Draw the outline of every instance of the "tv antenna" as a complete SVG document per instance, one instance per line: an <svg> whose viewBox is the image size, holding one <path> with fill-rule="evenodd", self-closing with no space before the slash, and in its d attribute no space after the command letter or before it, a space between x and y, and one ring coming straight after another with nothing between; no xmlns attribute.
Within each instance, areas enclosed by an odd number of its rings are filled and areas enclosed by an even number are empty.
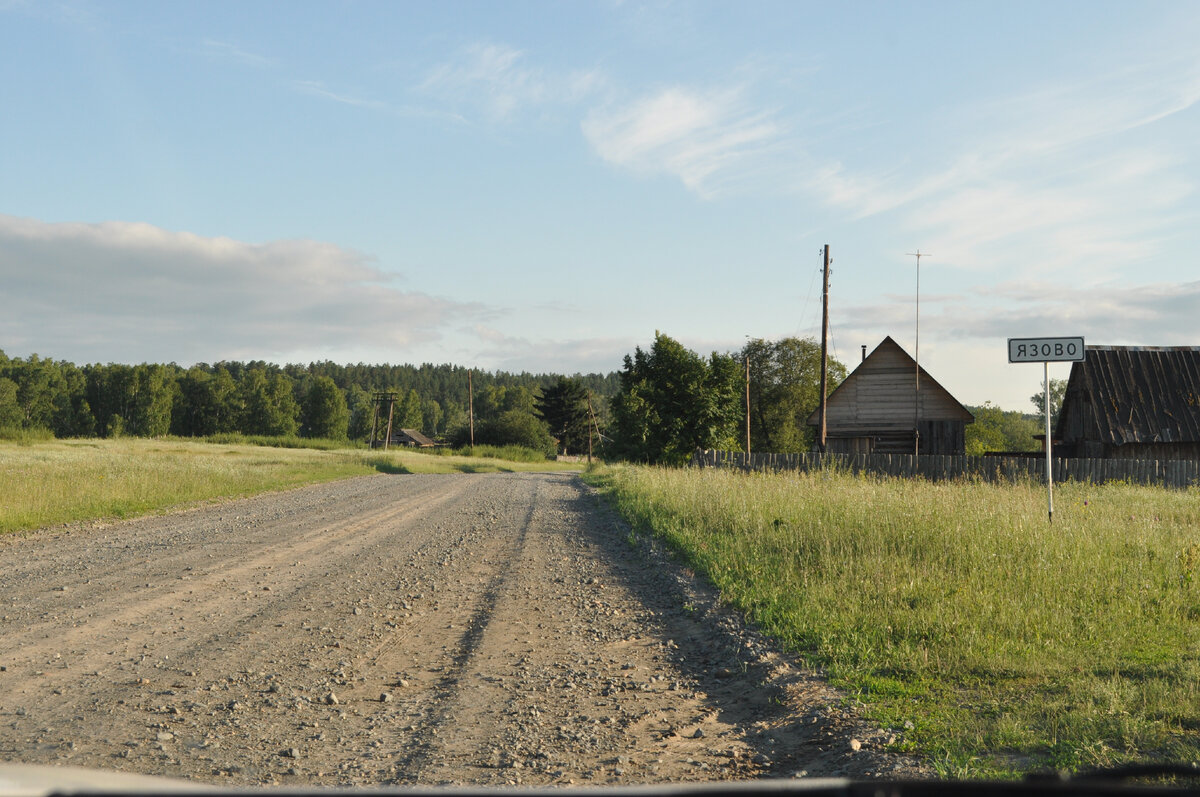
<svg viewBox="0 0 1200 797"><path fill-rule="evenodd" d="M916 311L914 356L915 364L914 422L914 454L919 454L920 439L919 420L920 373L919 358L919 298L920 276L920 261L922 257L932 257L927 253L921 253L919 247L915 253L905 253L916 258Z"/></svg>

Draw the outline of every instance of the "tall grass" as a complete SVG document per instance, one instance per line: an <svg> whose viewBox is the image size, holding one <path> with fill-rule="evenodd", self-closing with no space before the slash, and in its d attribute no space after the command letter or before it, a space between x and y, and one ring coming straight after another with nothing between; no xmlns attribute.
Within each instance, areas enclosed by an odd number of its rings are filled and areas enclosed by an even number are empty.
<svg viewBox="0 0 1200 797"><path fill-rule="evenodd" d="M41 428L29 428L10 426L8 427L0 427L0 441L13 442L27 445L39 442L54 440L54 434L49 429Z"/></svg>
<svg viewBox="0 0 1200 797"><path fill-rule="evenodd" d="M263 435L247 435L237 432L214 434L198 439L208 443L232 445L252 445L275 448L299 448L329 451L348 449L362 449L366 447L364 443L324 438L311 438L292 435L279 436Z"/></svg>
<svg viewBox="0 0 1200 797"><path fill-rule="evenodd" d="M263 449L250 446L212 445L184 441L127 438L111 440L63 440L24 445L0 444L0 532L103 518L124 518L216 498L228 498L376 471L361 459L310 450Z"/></svg>
<svg viewBox="0 0 1200 797"><path fill-rule="evenodd" d="M1200 751L1200 493L1129 486L1060 485L1053 524L1046 522L1044 488L1034 484L937 483L857 477L844 474L772 475L618 467L598 476L618 508L638 526L659 535L767 631L820 666L878 721L901 731L901 747L922 753L948 774L1002 774L1045 765L1080 769L1153 756L1197 760Z"/></svg>
<svg viewBox="0 0 1200 797"><path fill-rule="evenodd" d="M545 453L531 448L515 445L496 446L492 445L477 445L475 446L465 446L451 451L452 455L496 459L500 459L514 462L537 463L544 463L548 461ZM439 453L448 451L446 449L436 449Z"/></svg>

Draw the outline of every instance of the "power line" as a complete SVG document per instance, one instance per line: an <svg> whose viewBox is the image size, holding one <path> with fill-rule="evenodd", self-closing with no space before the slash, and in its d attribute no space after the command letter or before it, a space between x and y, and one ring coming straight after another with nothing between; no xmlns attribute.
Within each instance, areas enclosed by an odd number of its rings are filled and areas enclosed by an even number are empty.
<svg viewBox="0 0 1200 797"><path fill-rule="evenodd" d="M816 268L811 273L810 283L803 307L797 325L794 330L793 337L800 337L804 331L808 330L811 333L815 328L818 322L815 319L811 325L804 323L807 317L808 309L811 303L813 291L813 287L817 276L823 273L823 249L818 250L818 256L822 259Z"/></svg>

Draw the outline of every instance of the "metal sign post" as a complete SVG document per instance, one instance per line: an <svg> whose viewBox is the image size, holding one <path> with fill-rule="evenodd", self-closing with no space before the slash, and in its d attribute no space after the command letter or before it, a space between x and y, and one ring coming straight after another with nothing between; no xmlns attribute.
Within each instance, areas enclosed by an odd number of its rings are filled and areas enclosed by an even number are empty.
<svg viewBox="0 0 1200 797"><path fill-rule="evenodd" d="M1039 362L1043 363L1044 377L1045 449L1048 520L1052 524L1053 516L1053 488L1051 422L1048 368L1049 362L1082 362L1085 358L1085 346L1083 337L1070 337L1066 338L1008 338L1009 363L1028 362Z"/></svg>
<svg viewBox="0 0 1200 797"><path fill-rule="evenodd" d="M1053 481L1051 452L1052 446L1051 420L1048 369L1048 361L1043 361L1044 375L1044 404L1045 426L1045 455L1046 467L1045 471L1046 477L1048 505L1048 522L1052 524L1053 514Z"/></svg>

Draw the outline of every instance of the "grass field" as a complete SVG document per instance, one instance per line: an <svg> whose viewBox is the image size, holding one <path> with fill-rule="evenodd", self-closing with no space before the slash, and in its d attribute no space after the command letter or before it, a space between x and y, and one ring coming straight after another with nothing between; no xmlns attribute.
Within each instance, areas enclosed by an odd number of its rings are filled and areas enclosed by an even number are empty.
<svg viewBox="0 0 1200 797"><path fill-rule="evenodd" d="M310 448L283 448L264 446L262 442L229 444L133 438L109 440L76 440L0 441L0 533L96 519L126 518L214 500L238 497L344 477L374 473L478 473L529 470L579 469L575 466L549 462L514 462L490 456L429 455L407 450L369 451L364 449Z"/></svg>
<svg viewBox="0 0 1200 797"><path fill-rule="evenodd" d="M659 536L768 632L821 668L875 721L899 731L898 747L921 754L947 777L1007 776L1045 766L1078 770L1140 760L1200 761L1200 493L1120 485L1061 484L1056 491L1054 524L1047 523L1043 486L884 480L839 474L773 475L621 466L594 471L591 476L636 528Z"/></svg>

